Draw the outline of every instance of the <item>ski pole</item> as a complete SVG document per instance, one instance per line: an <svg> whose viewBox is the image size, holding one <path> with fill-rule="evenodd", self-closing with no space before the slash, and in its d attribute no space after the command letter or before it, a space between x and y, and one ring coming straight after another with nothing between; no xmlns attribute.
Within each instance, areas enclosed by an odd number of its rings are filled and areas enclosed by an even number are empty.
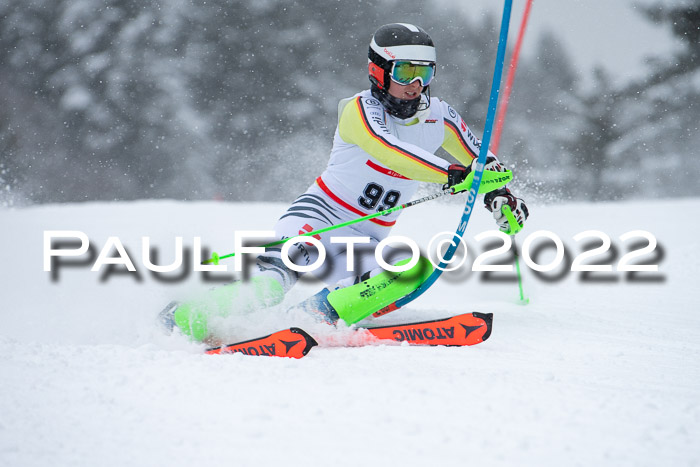
<svg viewBox="0 0 700 467"><path fill-rule="evenodd" d="M442 197L446 195L470 190L473 179L473 172L470 172L464 181L438 193L432 194L416 200L410 201L401 205L342 223L298 235L299 237L316 235L384 215ZM512 181L512 171L501 172L487 171L483 175L479 193L485 193L499 188ZM202 264L208 264L212 263L218 265L220 260L235 256L235 252L220 256L214 251L211 258L202 262ZM294 237L279 240L259 246L263 248L271 247L285 243Z"/></svg>
<svg viewBox="0 0 700 467"><path fill-rule="evenodd" d="M494 139L492 151L497 155L498 151L501 133L506 115L515 74L519 60L519 56L531 9L533 0L528 0L522 18L514 52L511 58L507 77L505 85L503 99L499 108L496 124L494 131ZM529 303L529 299L524 297L522 276L520 270L519 257L515 240L515 234L522 229L515 219L509 207L503 207L503 213L507 217L513 237L513 242L516 268L520 297L520 303L525 304Z"/></svg>
<svg viewBox="0 0 700 467"><path fill-rule="evenodd" d="M525 298L523 288L523 284L521 271L519 262L519 258L515 236L523 227L517 221L510 207L506 205L502 207L502 213L506 216L509 226L509 231L504 233L512 236L512 242L513 242L516 271L519 289L520 299L521 304L529 304L529 298Z"/></svg>
<svg viewBox="0 0 700 467"><path fill-rule="evenodd" d="M316 235L340 228L346 226L387 214L435 199L454 192L454 187L450 189L437 193L412 201L403 204L398 206L369 215L324 228L298 235L299 237ZM219 260L235 256L235 252L226 255L220 256L214 252L209 260L205 260L202 264L213 263L217 265ZM263 248L267 248L285 243L294 237L287 238L275 241L259 246Z"/></svg>

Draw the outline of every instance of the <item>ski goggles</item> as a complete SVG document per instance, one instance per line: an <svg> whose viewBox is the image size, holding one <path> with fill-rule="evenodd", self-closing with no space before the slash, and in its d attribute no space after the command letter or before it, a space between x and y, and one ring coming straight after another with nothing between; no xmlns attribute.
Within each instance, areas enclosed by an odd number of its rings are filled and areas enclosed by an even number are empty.
<svg viewBox="0 0 700 467"><path fill-rule="evenodd" d="M401 85L407 85L417 80L420 80L422 86L428 86L435 75L435 63L429 62L405 61L400 60L392 62L391 79Z"/></svg>

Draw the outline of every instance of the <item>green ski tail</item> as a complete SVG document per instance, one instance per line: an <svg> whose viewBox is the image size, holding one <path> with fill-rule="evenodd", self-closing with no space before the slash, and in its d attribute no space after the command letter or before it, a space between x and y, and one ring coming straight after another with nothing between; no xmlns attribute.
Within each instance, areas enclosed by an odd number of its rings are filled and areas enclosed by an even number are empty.
<svg viewBox="0 0 700 467"><path fill-rule="evenodd" d="M393 303L400 298L408 294L420 286L433 271L432 264L426 258L420 257L418 263L409 270L401 272L395 272L385 271L367 280L354 285L333 291L328 294L327 299L342 320L348 325L356 323ZM405 264L410 260L406 259L397 263L398 266Z"/></svg>
<svg viewBox="0 0 700 467"><path fill-rule="evenodd" d="M283 287L274 279L262 276L252 278L247 282L239 281L214 289L201 299L181 304L174 313L174 321L183 333L190 336L195 340L202 341L209 336L210 322L211 318L226 318L234 312L244 314L260 309L273 306L281 303L284 297Z"/></svg>

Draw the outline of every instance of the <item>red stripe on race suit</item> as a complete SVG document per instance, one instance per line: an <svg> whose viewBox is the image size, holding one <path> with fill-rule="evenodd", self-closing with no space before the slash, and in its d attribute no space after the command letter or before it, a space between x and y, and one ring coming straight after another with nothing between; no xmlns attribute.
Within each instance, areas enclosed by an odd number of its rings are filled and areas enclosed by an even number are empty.
<svg viewBox="0 0 700 467"><path fill-rule="evenodd" d="M316 180L316 182L321 189L332 199L337 203L345 208L350 211L360 216L364 216L369 215L347 203L340 198L331 191L323 181L320 175ZM375 218L369 219L369 221L382 226L389 227L393 226L397 222L395 221L388 222Z"/></svg>
<svg viewBox="0 0 700 467"><path fill-rule="evenodd" d="M455 136L458 141L467 154L468 154L474 159L478 158L478 154L475 154L473 150L469 146L465 140L462 134L459 130L454 124L446 119L445 118L444 123L447 129L451 131ZM464 122L461 123L464 124Z"/></svg>
<svg viewBox="0 0 700 467"><path fill-rule="evenodd" d="M446 170L404 149L399 146L393 145L379 134L374 131L365 113L364 108L361 102L362 97L358 97L355 101L361 118L362 123L370 137L374 139L392 151L412 160L417 163L429 169L442 174L447 174Z"/></svg>
<svg viewBox="0 0 700 467"><path fill-rule="evenodd" d="M399 173L387 168L381 166L375 163L370 160L366 160L366 165L379 172L386 175L397 178L408 180L410 180L409 178L405 177Z"/></svg>

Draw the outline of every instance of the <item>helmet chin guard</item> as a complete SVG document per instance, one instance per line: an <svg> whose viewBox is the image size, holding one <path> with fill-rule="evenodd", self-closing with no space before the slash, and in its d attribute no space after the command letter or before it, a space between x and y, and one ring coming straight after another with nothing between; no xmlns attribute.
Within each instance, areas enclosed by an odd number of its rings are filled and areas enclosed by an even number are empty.
<svg viewBox="0 0 700 467"><path fill-rule="evenodd" d="M389 94L386 89L381 89L372 83L371 92L373 96L382 103L388 113L393 116L400 119L406 119L415 115L418 111L427 109L430 104L430 93L428 85L425 87L422 94L415 99L407 100L400 99Z"/></svg>

